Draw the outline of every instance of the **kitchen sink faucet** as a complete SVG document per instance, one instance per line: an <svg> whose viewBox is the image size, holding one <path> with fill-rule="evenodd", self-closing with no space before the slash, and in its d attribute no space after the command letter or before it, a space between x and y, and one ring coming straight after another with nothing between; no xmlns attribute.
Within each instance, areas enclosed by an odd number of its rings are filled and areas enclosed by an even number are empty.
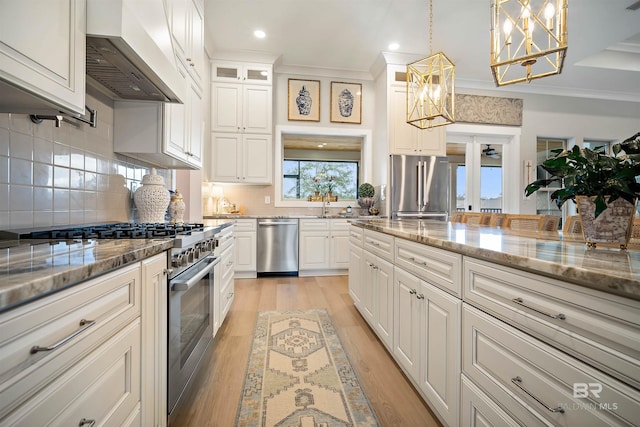
<svg viewBox="0 0 640 427"><path fill-rule="evenodd" d="M326 217L328 215L329 211L329 206L330 202L329 198L328 193L325 193L322 198L322 217Z"/></svg>

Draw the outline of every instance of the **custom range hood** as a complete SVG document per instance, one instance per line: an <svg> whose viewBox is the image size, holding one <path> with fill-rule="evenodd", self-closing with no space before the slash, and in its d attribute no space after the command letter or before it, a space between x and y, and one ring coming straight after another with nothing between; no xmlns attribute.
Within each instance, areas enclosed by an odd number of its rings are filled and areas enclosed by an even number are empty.
<svg viewBox="0 0 640 427"><path fill-rule="evenodd" d="M182 103L186 96L186 84L177 69L167 17L163 0L87 0L87 16L86 71L89 81L97 82L113 94L115 99L128 100Z"/></svg>

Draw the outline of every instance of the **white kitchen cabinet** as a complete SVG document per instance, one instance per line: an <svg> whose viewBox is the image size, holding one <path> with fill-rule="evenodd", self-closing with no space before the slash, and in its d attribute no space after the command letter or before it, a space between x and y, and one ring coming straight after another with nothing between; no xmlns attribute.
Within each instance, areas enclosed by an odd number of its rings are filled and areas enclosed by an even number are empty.
<svg viewBox="0 0 640 427"><path fill-rule="evenodd" d="M418 387L420 391L440 417L450 426L458 425L458 406L460 367L460 324L461 300L395 266L394 272L395 326L393 353L399 363Z"/></svg>
<svg viewBox="0 0 640 427"><path fill-rule="evenodd" d="M178 67L189 87L185 104L179 104L119 101L114 102L114 151L149 163L157 167L175 169L198 169L202 168L203 136L202 93L191 77L186 74L186 70Z"/></svg>
<svg viewBox="0 0 640 427"><path fill-rule="evenodd" d="M389 150L389 154L399 154L428 156L432 155L441 156L446 156L446 147L445 126L422 130L406 122L406 113L407 109L406 100L406 86L392 85L389 89L390 101L389 124L389 141L390 145Z"/></svg>
<svg viewBox="0 0 640 427"><path fill-rule="evenodd" d="M235 226L228 226L215 235L216 243L216 248L213 255L220 259L219 263L214 267L214 306L212 310L214 314L213 331L214 338L222 325L231 306L234 296L234 278L235 274L234 257L234 248L236 237L234 231Z"/></svg>
<svg viewBox="0 0 640 427"><path fill-rule="evenodd" d="M212 106L211 111L211 128L213 132L249 133L272 134L272 86L260 85L250 85L226 83L212 83L211 90Z"/></svg>
<svg viewBox="0 0 640 427"><path fill-rule="evenodd" d="M565 353L560 351L465 303L462 313L463 374L485 392L501 408L522 425L532 426L539 425L587 426L618 425L636 425L638 420L638 403L640 399L640 391L620 381Z"/></svg>
<svg viewBox="0 0 640 427"><path fill-rule="evenodd" d="M234 226L234 271L235 277L242 278L253 278L257 277L257 223L256 219L236 219Z"/></svg>
<svg viewBox="0 0 640 427"><path fill-rule="evenodd" d="M363 250L361 246L352 242L350 244L348 281L349 285L349 293L354 302L354 304L360 311L361 303L361 298L363 278Z"/></svg>
<svg viewBox="0 0 640 427"><path fill-rule="evenodd" d="M460 425L471 427L498 427L502 426L513 427L519 427L520 425L488 397L487 395L462 374L461 381Z"/></svg>
<svg viewBox="0 0 640 427"><path fill-rule="evenodd" d="M272 135L253 134L213 133L212 139L211 162L213 170L212 181L253 184L271 184L272 180L273 148Z"/></svg>
<svg viewBox="0 0 640 427"><path fill-rule="evenodd" d="M316 218L312 219L302 218L300 222L299 237L299 265L300 275L321 275L344 274L349 267L349 225L345 219Z"/></svg>
<svg viewBox="0 0 640 427"><path fill-rule="evenodd" d="M255 63L247 63L215 60L212 63L212 81L215 82L242 83L272 85L273 73L271 64Z"/></svg>
<svg viewBox="0 0 640 427"><path fill-rule="evenodd" d="M393 265L380 257L365 250L363 253L363 274L362 291L364 304L365 316L384 345L391 351L393 347L394 298L393 279Z"/></svg>
<svg viewBox="0 0 640 427"><path fill-rule="evenodd" d="M0 425L45 425L53 419L64 425L78 425L80 418L99 420L99 424L125 425L134 419L140 424L141 395L141 272L140 263L136 263L4 313L0 317L0 358L3 362L0 372ZM56 348L32 353L33 346Z"/></svg>
<svg viewBox="0 0 640 427"><path fill-rule="evenodd" d="M142 367L141 374L141 426L165 427L167 422L167 353L168 325L167 268L167 253L163 252L141 262L142 287L141 312L142 347L141 352Z"/></svg>
<svg viewBox="0 0 640 427"><path fill-rule="evenodd" d="M0 95L0 111L5 112L40 114L57 114L61 111L78 114L85 113L86 2L82 0L63 0L52 2L46 0L22 1L8 1L2 1L0 17Z"/></svg>
<svg viewBox="0 0 640 427"><path fill-rule="evenodd" d="M171 32L174 42L174 50L177 57L188 71L191 76L201 89L204 73L204 18L203 10L199 2L192 0L168 0L167 7L169 12Z"/></svg>

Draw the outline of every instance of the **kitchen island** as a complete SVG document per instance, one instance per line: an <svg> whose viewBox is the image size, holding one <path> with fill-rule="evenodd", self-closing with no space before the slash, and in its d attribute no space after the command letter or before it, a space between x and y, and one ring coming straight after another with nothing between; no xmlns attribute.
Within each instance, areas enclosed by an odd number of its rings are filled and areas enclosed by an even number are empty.
<svg viewBox="0 0 640 427"><path fill-rule="evenodd" d="M350 229L349 291L355 306L444 425L635 425L640 415L640 252L588 248L581 240L558 232L518 233L498 228L428 220L352 219Z"/></svg>
<svg viewBox="0 0 640 427"><path fill-rule="evenodd" d="M560 232L519 232L498 228L460 223L420 220L354 219L350 222L355 226L368 229L487 261L527 271L625 297L640 300L640 250L623 251L616 249L589 249L579 236L565 236Z"/></svg>

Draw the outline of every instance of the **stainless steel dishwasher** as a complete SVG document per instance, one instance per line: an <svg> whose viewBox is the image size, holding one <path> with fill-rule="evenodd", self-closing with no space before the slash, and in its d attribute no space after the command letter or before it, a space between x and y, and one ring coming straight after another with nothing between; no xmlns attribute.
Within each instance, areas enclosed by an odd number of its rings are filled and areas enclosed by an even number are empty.
<svg viewBox="0 0 640 427"><path fill-rule="evenodd" d="M259 218L257 223L258 227L257 232L257 272L258 276L298 276L298 219L294 218Z"/></svg>

